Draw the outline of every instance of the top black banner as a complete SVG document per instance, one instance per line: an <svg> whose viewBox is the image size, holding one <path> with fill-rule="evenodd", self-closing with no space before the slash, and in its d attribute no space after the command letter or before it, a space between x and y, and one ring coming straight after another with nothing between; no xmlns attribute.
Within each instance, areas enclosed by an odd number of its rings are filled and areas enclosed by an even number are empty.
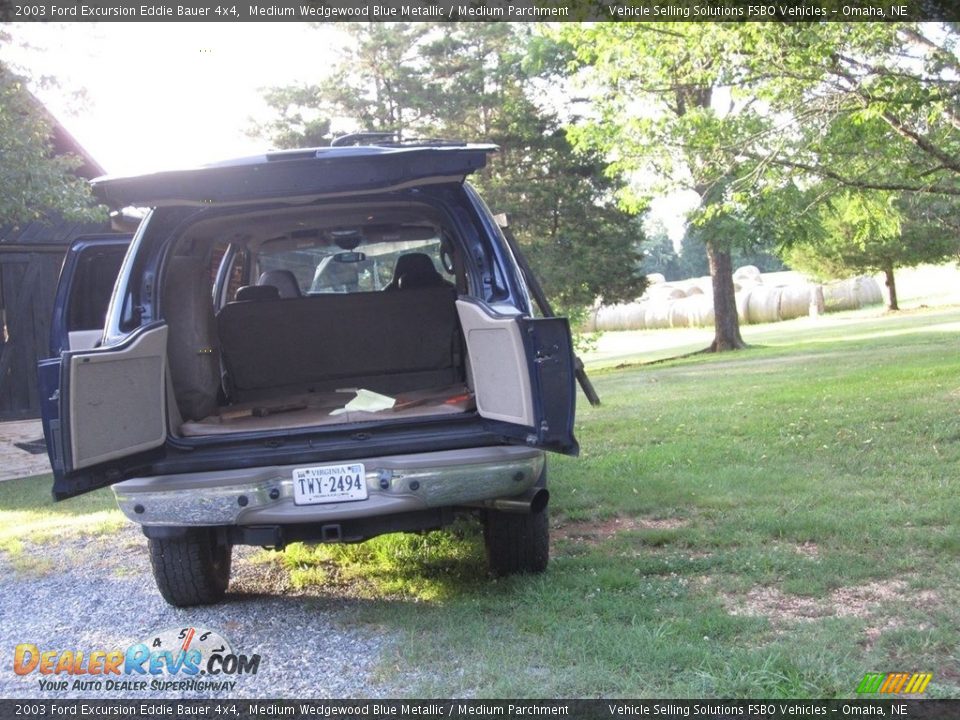
<svg viewBox="0 0 960 720"><path fill-rule="evenodd" d="M253 0L206 2L154 0L46 0L15 2L0 0L0 22L95 22L114 21L173 22L196 21L219 22L276 21L296 22L375 21L575 22L580 21L636 22L655 21L688 22L706 21L718 22L851 22L960 21L960 3L954 0L520 0Z"/></svg>

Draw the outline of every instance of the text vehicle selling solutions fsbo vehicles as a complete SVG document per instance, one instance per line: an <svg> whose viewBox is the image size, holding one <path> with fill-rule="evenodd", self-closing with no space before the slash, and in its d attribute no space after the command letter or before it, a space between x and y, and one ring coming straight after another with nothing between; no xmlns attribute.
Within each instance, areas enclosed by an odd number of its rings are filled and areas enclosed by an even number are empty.
<svg viewBox="0 0 960 720"><path fill-rule="evenodd" d="M464 513L480 516L492 573L541 572L549 561L545 450L576 455L573 431L577 367L567 321L552 315L510 232L500 226L465 177L484 166L492 145L383 143L273 153L189 170L94 181L95 193L108 206L150 208L133 238L81 238L68 253L58 291L49 358L39 364L45 431L59 500L111 484L125 516L143 526L158 587L168 603L186 606L220 601L228 586L233 544L281 548L289 542L356 542L382 534L442 528Z"/></svg>

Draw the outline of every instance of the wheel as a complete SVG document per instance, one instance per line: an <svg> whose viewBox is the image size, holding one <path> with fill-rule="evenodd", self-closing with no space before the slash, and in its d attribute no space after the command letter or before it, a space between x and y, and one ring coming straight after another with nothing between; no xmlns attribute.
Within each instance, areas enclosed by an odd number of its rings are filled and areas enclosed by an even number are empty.
<svg viewBox="0 0 960 720"><path fill-rule="evenodd" d="M492 510L487 512L484 522L484 539L489 569L496 576L503 576L521 573L541 573L547 568L549 557L549 533L548 512L545 507L541 512L526 514L506 513Z"/></svg>
<svg viewBox="0 0 960 720"><path fill-rule="evenodd" d="M156 584L163 598L172 606L185 607L218 603L224 596L230 580L232 546L218 542L214 532L208 528L189 529L184 536L172 538L148 538L151 565Z"/></svg>

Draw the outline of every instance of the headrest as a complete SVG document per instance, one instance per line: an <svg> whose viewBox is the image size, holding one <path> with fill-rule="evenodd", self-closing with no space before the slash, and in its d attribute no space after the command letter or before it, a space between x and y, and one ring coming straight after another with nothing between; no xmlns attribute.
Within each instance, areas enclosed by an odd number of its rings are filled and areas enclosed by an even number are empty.
<svg viewBox="0 0 960 720"><path fill-rule="evenodd" d="M408 289L439 286L446 283L437 271L430 257L424 253L409 253L399 257L395 267L392 285L399 289Z"/></svg>
<svg viewBox="0 0 960 720"><path fill-rule="evenodd" d="M251 286L250 285L241 287L236 291L235 301L249 301L272 300L280 299L280 293L278 288L273 285L261 285Z"/></svg>
<svg viewBox="0 0 960 720"><path fill-rule="evenodd" d="M262 273L259 278L257 284L261 286L267 285L271 285L278 288L280 298L297 298L302 296L298 281L293 273L289 270L269 270Z"/></svg>

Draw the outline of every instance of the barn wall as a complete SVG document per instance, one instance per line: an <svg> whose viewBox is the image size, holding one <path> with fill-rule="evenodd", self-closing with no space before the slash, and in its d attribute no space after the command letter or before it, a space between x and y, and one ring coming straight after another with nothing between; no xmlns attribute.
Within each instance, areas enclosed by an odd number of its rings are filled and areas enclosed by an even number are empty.
<svg viewBox="0 0 960 720"><path fill-rule="evenodd" d="M47 356L50 318L61 265L69 243L79 235L108 231L106 224L82 224L50 218L42 222L33 222L20 227L0 227L0 421L39 417L40 406L36 380L36 362Z"/></svg>

